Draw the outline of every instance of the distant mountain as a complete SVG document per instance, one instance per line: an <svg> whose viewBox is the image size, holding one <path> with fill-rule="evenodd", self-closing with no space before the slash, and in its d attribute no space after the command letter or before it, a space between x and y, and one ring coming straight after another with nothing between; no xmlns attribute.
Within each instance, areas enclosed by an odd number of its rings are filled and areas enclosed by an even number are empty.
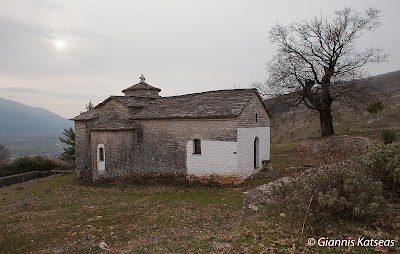
<svg viewBox="0 0 400 254"><path fill-rule="evenodd" d="M368 84L373 86L377 92L384 92L385 97L386 96L391 96L400 94L400 70L396 71L370 77L366 79L368 83Z"/></svg>
<svg viewBox="0 0 400 254"><path fill-rule="evenodd" d="M52 157L57 157L57 154L62 151L62 144L59 140L63 130L73 126L72 121L66 119L46 109L28 106L18 102L2 98L0 98L0 143L4 144L11 152L12 157L16 157L28 155L42 155Z"/></svg>
<svg viewBox="0 0 400 254"><path fill-rule="evenodd" d="M46 109L35 107L28 106L24 104L14 101L2 98L0 98L0 133L9 132L14 132L12 133L21 132L27 133L34 132L44 132L61 131L65 128L72 126L72 122Z"/></svg>

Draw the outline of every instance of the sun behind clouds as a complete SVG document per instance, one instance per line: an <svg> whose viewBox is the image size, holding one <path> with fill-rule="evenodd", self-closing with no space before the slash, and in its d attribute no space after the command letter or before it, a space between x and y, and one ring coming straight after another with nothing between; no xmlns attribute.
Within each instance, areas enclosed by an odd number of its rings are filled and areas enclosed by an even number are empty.
<svg viewBox="0 0 400 254"><path fill-rule="evenodd" d="M65 41L60 39L56 39L55 41L54 39L54 46L57 48L55 49L62 51L60 50L64 50L67 45Z"/></svg>

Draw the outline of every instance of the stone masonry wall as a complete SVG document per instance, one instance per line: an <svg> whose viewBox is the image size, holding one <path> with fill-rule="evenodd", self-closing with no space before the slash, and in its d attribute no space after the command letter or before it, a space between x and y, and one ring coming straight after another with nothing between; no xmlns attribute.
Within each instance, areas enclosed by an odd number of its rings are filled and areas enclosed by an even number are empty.
<svg viewBox="0 0 400 254"><path fill-rule="evenodd" d="M159 91L155 90L131 90L129 91L125 91L125 96L136 96L140 95L141 97L154 98L160 97L159 95Z"/></svg>
<svg viewBox="0 0 400 254"><path fill-rule="evenodd" d="M135 122L137 129L129 131L90 131L95 121L100 121L102 116L113 115L124 117L128 116L130 110L122 104L113 99L98 109L100 118L92 121L76 121L76 157L78 177L86 179L98 179L97 170L97 144L104 143L105 147L106 169L105 175L100 177L111 178L120 176L127 177L136 175L175 176L187 176L187 148L188 142L198 139L205 141L237 142L237 128L253 128L269 126L269 118L257 96L255 94L238 118L226 119L185 119L143 120ZM226 161L228 156L221 155L220 161ZM258 118L256 123L256 113Z"/></svg>
<svg viewBox="0 0 400 254"><path fill-rule="evenodd" d="M93 131L91 135L91 159L92 157L91 166L93 174L93 178L95 181L102 178L111 178L128 176L131 174L134 156L137 149L136 144L135 131L131 130L124 131ZM104 144L105 169L104 174L100 175L98 174L97 165L97 144Z"/></svg>
<svg viewBox="0 0 400 254"><path fill-rule="evenodd" d="M90 121L75 121L75 158L77 178L86 181L91 181L92 179L91 165L90 138L90 132L89 130L91 123Z"/></svg>
<svg viewBox="0 0 400 254"><path fill-rule="evenodd" d="M233 142L237 142L237 128L254 128L255 130L261 127L269 126L270 120L267 114L257 96L253 97L242 111L240 117L229 119L198 120L194 119L180 120L173 119L167 120L146 120L142 121L144 133L144 144L146 152L142 160L147 162L147 168L153 168L157 171L161 170L165 172L175 172L182 174L190 173L194 171L202 176L209 175L217 176L218 169L221 174L228 172L240 177L247 176L247 173L243 174L238 172L237 161ZM199 167L195 165L191 170L187 168L189 156L201 157L205 155L192 155L187 153L192 147L194 139L200 139L202 143L202 154L206 153L205 149L211 145L213 148L218 147L230 154L225 154L221 152L216 153L220 157L211 156L213 161L220 161L216 165L220 163L224 163L229 166L218 168L206 168L208 172L198 172ZM259 153L262 155L269 154L269 146L267 148L264 144L269 141L269 133L265 133L265 135L261 135L262 140L260 148L268 149L268 151ZM201 160L198 157L190 161L191 166L193 162ZM210 141L221 141L221 143L216 144ZM236 160L233 165L232 161L226 160ZM255 170L252 166L249 170ZM258 118L256 123L256 112ZM164 161L161 163L156 163L159 161ZM154 155L158 155L156 159ZM162 167L165 163L166 167Z"/></svg>
<svg viewBox="0 0 400 254"><path fill-rule="evenodd" d="M96 121L100 120L109 114L127 117L129 113L129 109L119 102L113 99L98 109L100 112L100 117L97 119L82 121L75 121L75 155L77 178L86 181L93 181L92 164L93 166L92 157L93 153L91 150L92 145L91 142L91 130L95 122Z"/></svg>
<svg viewBox="0 0 400 254"><path fill-rule="evenodd" d="M235 119L231 120L172 120L150 120L142 121L143 131L143 148L142 159L145 164L144 166L155 171L160 171L167 173L176 173L185 175L187 170L186 157L186 147L189 140L199 139L202 141L236 141L236 123Z"/></svg>
<svg viewBox="0 0 400 254"><path fill-rule="evenodd" d="M238 118L238 122L237 127L240 128L261 127L270 127L270 118L264 108L261 102L258 98L258 96L254 95L252 99L249 102L244 108ZM258 118L256 123L256 113Z"/></svg>
<svg viewBox="0 0 400 254"><path fill-rule="evenodd" d="M116 114L120 116L127 117L128 117L129 113L129 108L124 105L120 102L114 99L112 100L111 100L97 110L100 112L100 120L102 116L106 116L108 114Z"/></svg>

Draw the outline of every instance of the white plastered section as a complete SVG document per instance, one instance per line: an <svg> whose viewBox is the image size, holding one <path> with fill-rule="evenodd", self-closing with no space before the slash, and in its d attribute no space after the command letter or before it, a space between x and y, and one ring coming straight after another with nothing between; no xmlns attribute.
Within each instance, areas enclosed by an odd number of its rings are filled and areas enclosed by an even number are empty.
<svg viewBox="0 0 400 254"><path fill-rule="evenodd" d="M201 140L201 154L193 154L194 148L193 140L190 140L187 144L187 175L202 176L218 175L221 176L234 176L238 174L237 151L237 142L219 141L211 141Z"/></svg>
<svg viewBox="0 0 400 254"><path fill-rule="evenodd" d="M270 127L256 127L254 128L237 128L238 156L238 167L240 172L243 177L247 177L253 174L258 172L262 166L262 161L270 159ZM258 154L259 158L259 168L254 168L254 141L257 136L259 140L259 150Z"/></svg>
<svg viewBox="0 0 400 254"><path fill-rule="evenodd" d="M201 154L193 154L194 148L193 140L188 141L187 146L187 174L197 176L208 176L212 175L225 176L239 176L243 178L246 178L256 173L261 169L263 160L270 160L270 127L256 127L254 128L237 128L237 142L217 141L211 141L201 140ZM257 136L259 141L258 147L259 147L258 155L259 167L254 169L254 141Z"/></svg>

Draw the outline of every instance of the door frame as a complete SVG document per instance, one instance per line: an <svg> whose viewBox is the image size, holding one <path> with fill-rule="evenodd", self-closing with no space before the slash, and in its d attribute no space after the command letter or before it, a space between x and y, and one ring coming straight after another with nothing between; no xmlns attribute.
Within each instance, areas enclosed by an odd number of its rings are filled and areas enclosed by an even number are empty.
<svg viewBox="0 0 400 254"><path fill-rule="evenodd" d="M259 138L256 136L254 140L253 158L254 164L254 168L258 168L260 167L259 162Z"/></svg>

